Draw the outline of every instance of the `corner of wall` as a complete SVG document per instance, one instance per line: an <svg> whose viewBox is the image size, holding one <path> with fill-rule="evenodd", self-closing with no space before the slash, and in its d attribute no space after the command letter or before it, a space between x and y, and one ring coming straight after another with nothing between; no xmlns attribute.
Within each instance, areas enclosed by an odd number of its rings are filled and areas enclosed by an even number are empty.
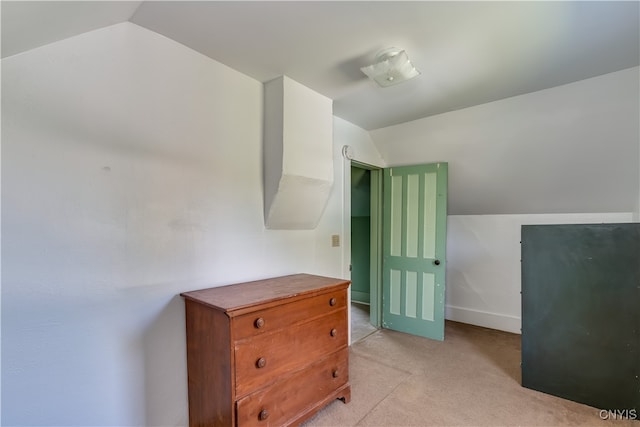
<svg viewBox="0 0 640 427"><path fill-rule="evenodd" d="M264 84L264 178L265 226L270 229L316 229L328 201L333 184L332 101L285 76L282 76Z"/></svg>
<svg viewBox="0 0 640 427"><path fill-rule="evenodd" d="M493 313L461 307L446 305L445 310L445 318L452 321L474 325L497 330L509 332L517 334L521 334L521 318L514 316L496 313Z"/></svg>

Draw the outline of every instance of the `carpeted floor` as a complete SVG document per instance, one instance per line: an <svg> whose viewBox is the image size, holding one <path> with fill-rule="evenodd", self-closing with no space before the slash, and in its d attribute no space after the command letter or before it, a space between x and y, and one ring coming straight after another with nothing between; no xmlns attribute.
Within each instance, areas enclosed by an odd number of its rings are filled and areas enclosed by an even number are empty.
<svg viewBox="0 0 640 427"><path fill-rule="evenodd" d="M350 318L351 326L351 343L354 343L373 333L377 330L370 322L369 305L353 302L351 304Z"/></svg>
<svg viewBox="0 0 640 427"><path fill-rule="evenodd" d="M513 334L447 321L444 343L387 330L379 330L354 343L350 350L350 381L352 388L352 401L346 405L339 401L333 402L305 423L305 427L320 426L583 426L623 426L640 427L640 421L622 420L602 420L598 409L521 387L520 382L520 336Z"/></svg>

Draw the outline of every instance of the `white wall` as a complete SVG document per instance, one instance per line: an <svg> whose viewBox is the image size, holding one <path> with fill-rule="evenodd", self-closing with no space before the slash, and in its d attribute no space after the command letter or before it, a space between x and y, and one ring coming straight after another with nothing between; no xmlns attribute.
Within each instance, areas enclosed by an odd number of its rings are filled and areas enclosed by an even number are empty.
<svg viewBox="0 0 640 427"><path fill-rule="evenodd" d="M638 67L563 86L423 119L370 132L388 166L444 161L449 163L449 206L447 252L447 318L483 326L515 332L520 332L520 228L522 224L630 222L638 199L638 177L640 167Z"/></svg>
<svg viewBox="0 0 640 427"><path fill-rule="evenodd" d="M522 225L539 224L572 224L630 222L632 218L632 213L605 213L601 214L537 214L515 215L456 215L448 216L446 318L462 322L511 332L520 333L521 323L521 268L520 261L521 257L520 238Z"/></svg>
<svg viewBox="0 0 640 427"><path fill-rule="evenodd" d="M343 194L334 192L317 231L276 231L264 229L262 188L262 84L159 35L126 22L3 59L2 64L2 231L2 371L3 425L187 425L186 371L183 303L178 294L183 291L294 272L340 275L342 248L330 248L330 235L342 228L339 212Z"/></svg>
<svg viewBox="0 0 640 427"><path fill-rule="evenodd" d="M414 163L444 161L449 162L449 213L454 214L506 214L604 212L631 212L635 207L638 195L638 175L640 167L640 67L629 69L553 88L372 131L371 135L385 161L392 166Z"/></svg>
<svg viewBox="0 0 640 427"><path fill-rule="evenodd" d="M296 230L316 228L327 203L333 183L333 154L332 137L333 131L332 100L316 92L285 76L281 76L265 84L264 159L265 216L267 229L291 229Z"/></svg>
<svg viewBox="0 0 640 427"><path fill-rule="evenodd" d="M347 145L351 147L354 161L377 167L385 167L385 162L373 141L369 133L365 130L341 118L334 117L334 151L341 151L343 146Z"/></svg>
<svg viewBox="0 0 640 427"><path fill-rule="evenodd" d="M334 153L335 169L340 170L340 178L335 180L334 191L339 188L341 193L342 205L340 213L340 220L342 224L343 233L342 272L341 277L351 278L349 267L351 260L351 160L344 157L342 153L342 148L349 145L352 155L352 160L375 167L381 168L385 167L385 163L367 131L341 118L334 117Z"/></svg>
<svg viewBox="0 0 640 427"><path fill-rule="evenodd" d="M333 121L333 185L329 200L316 230L317 234L316 251L316 270L327 271L327 275L334 277L350 278L349 266L350 262L350 163L342 156L342 146L347 145L354 147L354 151L358 153L358 158L366 160L368 164L381 165L382 160L366 131L344 120L334 116ZM331 235L340 235L340 247L331 247Z"/></svg>

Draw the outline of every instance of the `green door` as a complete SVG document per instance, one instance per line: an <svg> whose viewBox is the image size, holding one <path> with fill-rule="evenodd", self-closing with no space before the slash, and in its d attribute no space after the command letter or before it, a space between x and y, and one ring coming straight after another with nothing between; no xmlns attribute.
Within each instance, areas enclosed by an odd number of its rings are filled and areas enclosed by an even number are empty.
<svg viewBox="0 0 640 427"><path fill-rule="evenodd" d="M397 167L384 169L383 267L383 298L382 327L438 340L444 340L444 311L446 250L447 162L434 164Z"/></svg>

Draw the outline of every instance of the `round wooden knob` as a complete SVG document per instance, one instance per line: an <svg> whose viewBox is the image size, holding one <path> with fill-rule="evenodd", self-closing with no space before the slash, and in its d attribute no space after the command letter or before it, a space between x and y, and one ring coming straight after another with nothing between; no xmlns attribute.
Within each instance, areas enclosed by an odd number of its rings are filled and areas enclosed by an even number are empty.
<svg viewBox="0 0 640 427"><path fill-rule="evenodd" d="M266 360L263 356L256 361L256 364L257 368L264 368L266 365Z"/></svg>
<svg viewBox="0 0 640 427"><path fill-rule="evenodd" d="M335 306L337 301L336 298L331 298L329 301L330 306Z"/></svg>
<svg viewBox="0 0 640 427"><path fill-rule="evenodd" d="M331 330L330 333L331 336L334 337L337 335L337 328L336 330L335 328Z"/></svg>
<svg viewBox="0 0 640 427"><path fill-rule="evenodd" d="M269 412L265 409L264 409L262 410L261 410L258 416L259 420L262 421L266 420L269 416Z"/></svg>
<svg viewBox="0 0 640 427"><path fill-rule="evenodd" d="M333 378L337 378L339 375L339 373L337 369L335 370L333 370L332 374Z"/></svg>
<svg viewBox="0 0 640 427"><path fill-rule="evenodd" d="M262 318L257 318L254 323L255 328L259 329L263 327L265 323L264 319Z"/></svg>

